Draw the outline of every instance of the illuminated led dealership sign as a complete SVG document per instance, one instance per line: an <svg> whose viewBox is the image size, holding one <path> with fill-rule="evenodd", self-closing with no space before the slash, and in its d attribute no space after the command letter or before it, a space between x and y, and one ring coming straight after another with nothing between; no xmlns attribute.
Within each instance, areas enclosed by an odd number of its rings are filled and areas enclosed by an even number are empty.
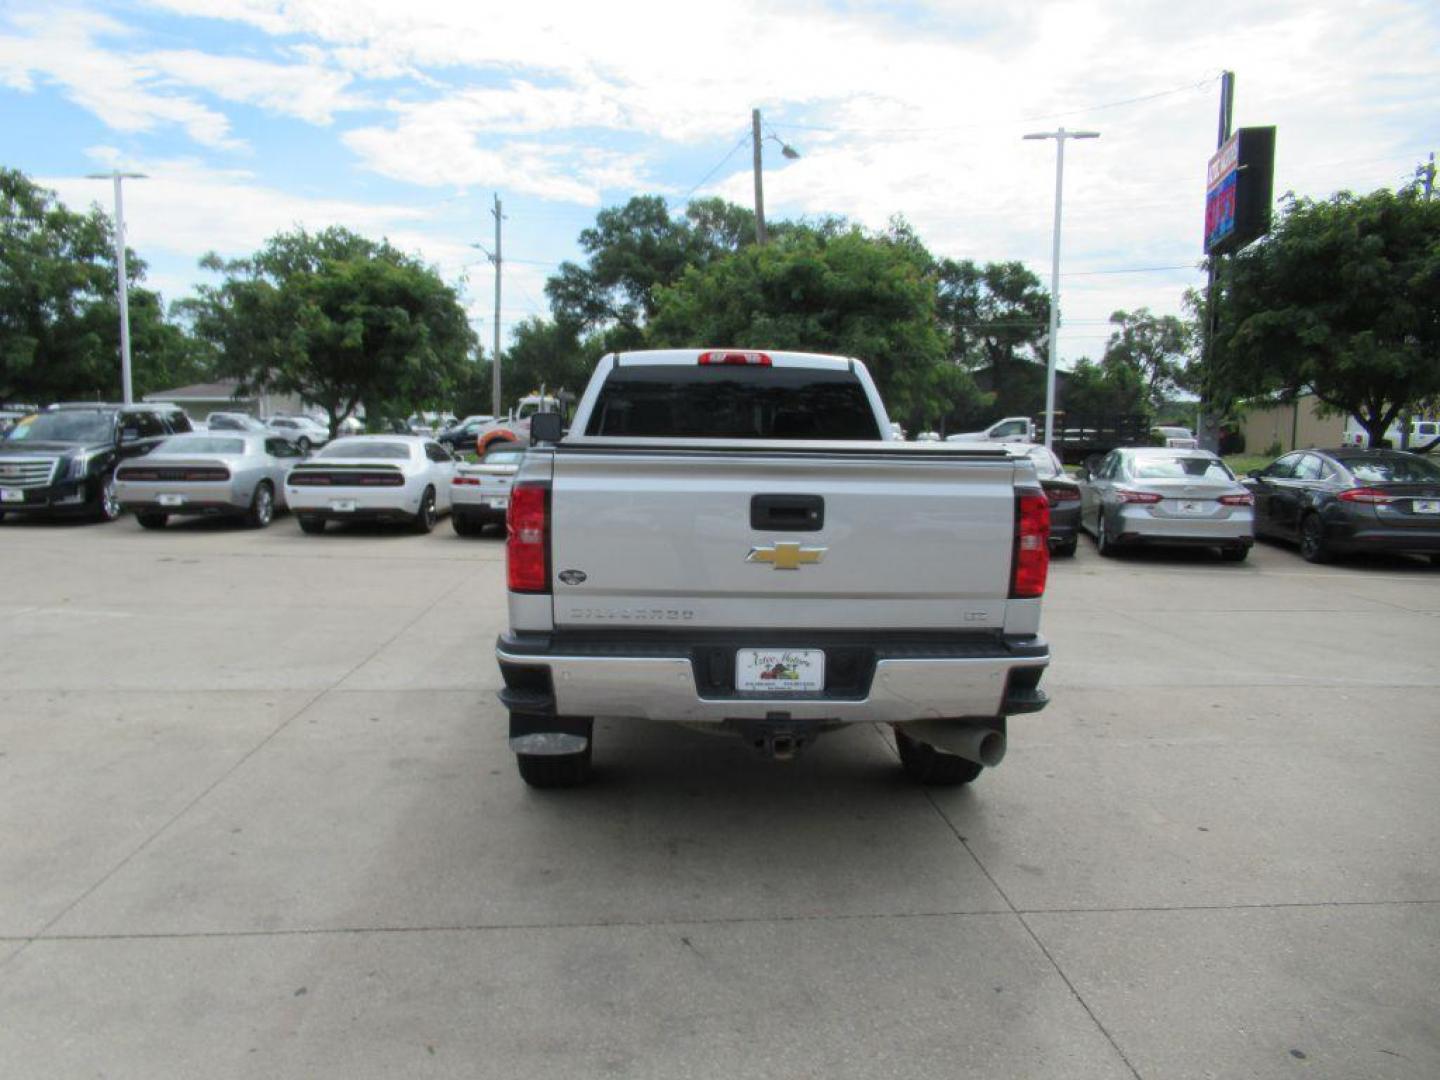
<svg viewBox="0 0 1440 1080"><path fill-rule="evenodd" d="M1204 248L1207 255L1226 254L1239 250L1269 230L1273 195L1274 127L1239 128L1208 161Z"/></svg>

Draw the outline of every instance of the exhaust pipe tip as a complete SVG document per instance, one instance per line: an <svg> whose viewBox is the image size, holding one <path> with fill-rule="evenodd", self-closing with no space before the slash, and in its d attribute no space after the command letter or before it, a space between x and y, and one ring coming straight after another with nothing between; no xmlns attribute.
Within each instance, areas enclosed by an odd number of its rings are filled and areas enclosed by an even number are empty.
<svg viewBox="0 0 1440 1080"><path fill-rule="evenodd" d="M1007 748L1007 739L1005 734L994 730L990 730L978 740L975 749L975 759L984 766L990 768L997 766L1003 761Z"/></svg>

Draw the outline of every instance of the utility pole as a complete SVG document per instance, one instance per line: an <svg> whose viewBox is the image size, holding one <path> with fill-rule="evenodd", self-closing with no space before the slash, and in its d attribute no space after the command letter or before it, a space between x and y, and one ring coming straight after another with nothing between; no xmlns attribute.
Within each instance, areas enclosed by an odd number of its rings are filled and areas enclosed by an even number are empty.
<svg viewBox="0 0 1440 1080"><path fill-rule="evenodd" d="M1430 152L1428 163L1416 167L1415 174L1422 184L1425 202L1429 202L1433 194L1436 169L1434 152ZM1400 425L1400 450L1409 451L1412 419L1411 411L1408 406L1401 410L1399 417Z"/></svg>
<svg viewBox="0 0 1440 1080"><path fill-rule="evenodd" d="M503 218L501 202L496 192L492 211L495 221L495 249L490 258L495 268L495 289L492 364L492 412L497 420L502 417L501 355L500 349L501 323L502 222Z"/></svg>
<svg viewBox="0 0 1440 1080"><path fill-rule="evenodd" d="M1218 423L1212 419L1207 431L1205 407L1214 356L1214 344L1219 322L1218 281L1221 255L1212 254L1208 261L1206 304L1203 329L1200 425L1195 435L1203 448L1218 452ZM1231 136L1233 117L1234 73L1227 70L1222 73L1217 145L1217 152Z"/></svg>
<svg viewBox="0 0 1440 1080"><path fill-rule="evenodd" d="M762 179L761 120L760 109L752 109L752 134L756 241L758 245L764 245L767 241L767 236L764 213L763 183Z"/></svg>
<svg viewBox="0 0 1440 1080"><path fill-rule="evenodd" d="M1056 375L1058 359L1059 293L1064 148L1067 139L1092 139L1100 137L1100 133L1089 131L1069 131L1062 127L1053 132L1028 134L1022 137L1026 140L1055 139L1057 149L1055 198L1052 249L1052 275L1051 279L1049 333L1047 353L1046 400L1045 412L1044 443L1047 450L1052 448L1056 400Z"/></svg>
<svg viewBox="0 0 1440 1080"><path fill-rule="evenodd" d="M115 214L115 241L117 268L117 287L120 322L120 340L122 391L123 404L131 404L133 400L126 250L122 187L122 180L146 178L144 174L123 172L116 170L107 173L87 174L88 179L111 179L113 183Z"/></svg>

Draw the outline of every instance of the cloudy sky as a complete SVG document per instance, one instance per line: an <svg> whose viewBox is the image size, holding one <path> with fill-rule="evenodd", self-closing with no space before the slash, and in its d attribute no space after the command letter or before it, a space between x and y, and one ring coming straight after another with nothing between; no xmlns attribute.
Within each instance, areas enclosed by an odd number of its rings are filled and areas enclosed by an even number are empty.
<svg viewBox="0 0 1440 1080"><path fill-rule="evenodd" d="M175 300L203 278L195 263L207 250L241 256L281 228L339 223L417 252L462 286L477 329L490 341L493 273L472 241L492 242L491 193L504 200L506 272L502 328L545 309L543 283L599 209L640 193L750 200L749 110L763 109L767 216L838 214L875 228L902 213L937 254L980 260L1021 259L1048 281L1054 180L1054 144L1021 141L1021 134L1063 126L1101 130L1101 140L1071 144L1066 160L1062 356L1099 355L1113 309L1177 310L1184 287L1198 283L1206 159L1214 149L1220 70L1237 72L1236 124L1278 126L1276 190L1311 195L1398 186L1440 142L1440 6L1429 0L1134 2L950 3L919 0L689 4L366 0L133 0L120 3L0 0L0 163L22 169L80 208L111 193L83 174L116 166L149 174L125 189L130 244L150 263L150 283ZM802 152L794 162L780 156L781 139Z"/></svg>

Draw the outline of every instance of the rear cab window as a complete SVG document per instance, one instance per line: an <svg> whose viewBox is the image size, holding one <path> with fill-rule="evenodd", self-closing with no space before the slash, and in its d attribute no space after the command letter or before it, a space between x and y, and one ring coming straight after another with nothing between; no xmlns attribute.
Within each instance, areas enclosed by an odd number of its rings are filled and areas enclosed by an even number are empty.
<svg viewBox="0 0 1440 1080"><path fill-rule="evenodd" d="M872 405L858 376L851 370L789 367L666 364L621 366L611 371L602 385L587 426L585 435L648 438L683 438L801 440L879 440L883 438Z"/></svg>

